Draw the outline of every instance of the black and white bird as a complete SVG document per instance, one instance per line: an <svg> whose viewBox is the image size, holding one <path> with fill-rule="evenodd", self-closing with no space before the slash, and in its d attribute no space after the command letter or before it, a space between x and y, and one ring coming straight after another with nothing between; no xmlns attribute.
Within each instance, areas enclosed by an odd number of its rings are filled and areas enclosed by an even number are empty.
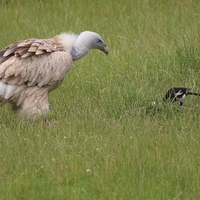
<svg viewBox="0 0 200 200"><path fill-rule="evenodd" d="M179 101L180 105L181 106L182 106L186 96L189 95L191 95L200 96L200 94L193 92L188 91L192 89L191 88L177 87L172 87L174 88L170 88L166 93L164 99L166 101L173 101L171 102Z"/></svg>

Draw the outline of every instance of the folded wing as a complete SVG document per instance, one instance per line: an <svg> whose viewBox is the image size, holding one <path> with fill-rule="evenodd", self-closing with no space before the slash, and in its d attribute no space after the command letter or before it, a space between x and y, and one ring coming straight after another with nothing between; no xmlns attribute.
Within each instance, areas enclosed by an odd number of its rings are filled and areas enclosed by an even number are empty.
<svg viewBox="0 0 200 200"><path fill-rule="evenodd" d="M12 85L27 85L31 87L36 85L40 87L47 87L48 85L52 85L59 81L63 79L70 68L72 63L72 59L71 55L67 52L60 50L54 42L50 39L44 39L46 40L38 39L30 39L15 43L10 45L0 52L0 81L7 84Z"/></svg>

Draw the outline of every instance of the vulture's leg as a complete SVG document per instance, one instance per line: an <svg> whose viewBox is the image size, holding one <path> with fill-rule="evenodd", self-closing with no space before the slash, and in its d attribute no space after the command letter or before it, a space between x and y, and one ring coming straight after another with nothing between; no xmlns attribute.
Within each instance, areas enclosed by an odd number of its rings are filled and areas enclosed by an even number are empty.
<svg viewBox="0 0 200 200"><path fill-rule="evenodd" d="M49 120L46 118L44 120L47 125L55 125L59 122L58 121L57 119Z"/></svg>
<svg viewBox="0 0 200 200"><path fill-rule="evenodd" d="M20 109L20 106L17 106L16 103L10 103L12 111L15 113L18 113Z"/></svg>
<svg viewBox="0 0 200 200"><path fill-rule="evenodd" d="M47 115L49 111L48 93L41 93L37 92L35 93L30 95L25 98L22 103L19 112L21 115L28 119L34 120L39 117L46 118Z"/></svg>
<svg viewBox="0 0 200 200"><path fill-rule="evenodd" d="M21 112L25 115L25 117L29 119L34 120L39 117L42 117L45 123L49 125L54 125L59 122L58 121L57 119L49 120L48 121L47 117L49 110L48 93L47 95L43 95L35 97L35 95L32 97L28 98L28 100L23 104Z"/></svg>

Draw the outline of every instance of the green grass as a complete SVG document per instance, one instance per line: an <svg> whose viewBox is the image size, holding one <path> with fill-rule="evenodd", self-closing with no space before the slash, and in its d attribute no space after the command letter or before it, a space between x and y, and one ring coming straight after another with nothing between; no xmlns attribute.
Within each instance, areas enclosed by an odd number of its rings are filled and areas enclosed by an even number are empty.
<svg viewBox="0 0 200 200"><path fill-rule="evenodd" d="M196 97L187 97L183 108L179 109L176 103L168 105L161 100L167 89L173 86L181 86L192 87L193 91L200 92L199 68L200 64L200 27L199 18L200 2L196 0L169 1L161 0L140 1L118 0L102 1L86 0L81 1L63 0L38 0L32 1L26 0L7 0L7 4L2 0L0 4L0 49L15 41L31 37L48 38L65 31L72 31L78 33L84 30L91 30L99 33L110 48L110 53L107 57L99 51L91 51L89 55L81 60L74 63L73 67L60 88L50 94L49 98L51 109L48 119L59 119L58 125L52 126L45 125L40 120L34 123L23 121L13 114L8 106L0 108L0 199L103 199L140 199L181 199L200 199L200 99ZM150 105L152 101L156 102L155 106Z"/></svg>

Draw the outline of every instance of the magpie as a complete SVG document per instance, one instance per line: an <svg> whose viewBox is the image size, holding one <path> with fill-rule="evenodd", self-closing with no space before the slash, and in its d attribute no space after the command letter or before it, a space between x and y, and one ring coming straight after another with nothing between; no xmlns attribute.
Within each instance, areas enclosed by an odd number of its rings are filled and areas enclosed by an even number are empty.
<svg viewBox="0 0 200 200"><path fill-rule="evenodd" d="M200 96L200 94L193 92L188 91L192 89L191 88L177 87L172 87L174 88L170 88L166 93L164 97L164 100L167 101L173 101L171 102L179 101L181 107L183 104L183 102L185 98L187 95L191 95Z"/></svg>

